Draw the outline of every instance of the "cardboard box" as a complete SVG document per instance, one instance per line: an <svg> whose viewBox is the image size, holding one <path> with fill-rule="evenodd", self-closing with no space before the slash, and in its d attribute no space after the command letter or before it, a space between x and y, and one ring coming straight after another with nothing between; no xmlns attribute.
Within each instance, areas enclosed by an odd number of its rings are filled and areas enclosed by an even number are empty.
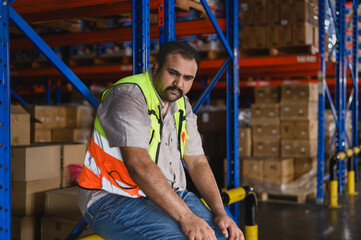
<svg viewBox="0 0 361 240"><path fill-rule="evenodd" d="M252 154L252 147L251 132L251 128L239 128L239 156L251 156Z"/></svg>
<svg viewBox="0 0 361 240"><path fill-rule="evenodd" d="M288 24L284 24L286 25L280 25L275 28L277 32L276 34L278 35L278 46L280 47L291 46L293 42L292 41L292 25Z"/></svg>
<svg viewBox="0 0 361 240"><path fill-rule="evenodd" d="M264 179L263 177L264 182L275 184L287 184L293 182L294 178L294 169L293 160L292 158L288 158L284 159L275 158L273 159L265 159L264 162Z"/></svg>
<svg viewBox="0 0 361 240"><path fill-rule="evenodd" d="M281 156L284 157L316 157L317 155L317 140L281 140Z"/></svg>
<svg viewBox="0 0 361 240"><path fill-rule="evenodd" d="M30 143L30 114L20 105L11 105L10 108L10 124L11 142L11 146L18 145L29 145Z"/></svg>
<svg viewBox="0 0 361 240"><path fill-rule="evenodd" d="M11 159L12 157L11 166L12 181L30 181L46 179L53 178L57 177L60 178L60 165L61 161L60 150L60 145L40 145L36 145L24 146L15 147L11 148Z"/></svg>
<svg viewBox="0 0 361 240"><path fill-rule="evenodd" d="M66 239L67 236L72 232L73 228L77 225L80 220L79 218L79 221L71 219L55 217L42 217L41 220L41 239L44 240L53 240ZM83 238L90 235L94 234L89 226L88 225L80 235L79 238Z"/></svg>
<svg viewBox="0 0 361 240"><path fill-rule="evenodd" d="M32 142L39 143L46 143L51 142L51 129L39 128L33 128L31 134L31 136Z"/></svg>
<svg viewBox="0 0 361 240"><path fill-rule="evenodd" d="M252 104L251 107L252 115L252 119L261 118L278 118L279 116L279 104Z"/></svg>
<svg viewBox="0 0 361 240"><path fill-rule="evenodd" d="M295 46L301 46L310 45L314 45L314 39L314 35L313 37L314 31L313 26L309 23L304 22L302 23L294 23L292 29L292 44ZM319 46L317 45L315 45L315 46Z"/></svg>
<svg viewBox="0 0 361 240"><path fill-rule="evenodd" d="M282 120L281 123L281 138L283 139L287 139L306 140L317 139L318 135L318 121L319 120L316 119L312 120Z"/></svg>
<svg viewBox="0 0 361 240"><path fill-rule="evenodd" d="M293 9L292 10L291 0L280 0L279 3L279 16L281 24L289 24L291 21Z"/></svg>
<svg viewBox="0 0 361 240"><path fill-rule="evenodd" d="M84 162L86 151L86 145L84 144L67 144L62 146L62 171L61 178L62 176L61 186L62 188L67 187L74 185L73 178L72 173L69 168L69 165L74 164L83 164Z"/></svg>
<svg viewBox="0 0 361 240"><path fill-rule="evenodd" d="M56 129L52 129L52 142L71 142L88 144L90 141L91 136L92 132L92 129L88 128L65 128L61 129L60 128Z"/></svg>
<svg viewBox="0 0 361 240"><path fill-rule="evenodd" d="M317 102L318 100L318 87L316 83L308 83L304 84L290 84L282 85L281 88L281 102L291 102L289 101L296 102Z"/></svg>
<svg viewBox="0 0 361 240"><path fill-rule="evenodd" d="M258 119L254 119L252 122L252 127L253 139L257 139L273 141L275 142L279 140L280 138L280 127L279 120L277 119L262 120Z"/></svg>
<svg viewBox="0 0 361 240"><path fill-rule="evenodd" d="M45 192L45 216L52 217L62 217L71 219L78 220L82 219L82 215L78 206L78 192L79 188L76 186L73 187L60 189Z"/></svg>
<svg viewBox="0 0 361 240"><path fill-rule="evenodd" d="M62 106L29 106L31 107L27 107L27 109L35 119L36 119L41 122L37 122L33 123L33 128L45 128L49 129L54 128L61 128L66 126L66 108Z"/></svg>
<svg viewBox="0 0 361 240"><path fill-rule="evenodd" d="M256 4L255 7L255 12L256 16L255 21L256 26L263 26L268 25L268 12L267 5L266 3L262 3L260 4Z"/></svg>
<svg viewBox="0 0 361 240"><path fill-rule="evenodd" d="M312 169L317 168L317 157L313 158L295 158L294 161L294 171L295 171L294 175L294 179L297 180L298 178L312 170Z"/></svg>
<svg viewBox="0 0 361 240"><path fill-rule="evenodd" d="M66 109L66 127L71 128L92 128L94 123L94 111L92 107L90 106L83 105L79 105L77 106L67 106Z"/></svg>
<svg viewBox="0 0 361 240"><path fill-rule="evenodd" d="M260 139L253 139L253 156L258 157L279 157L280 155L280 142L278 141L272 141Z"/></svg>
<svg viewBox="0 0 361 240"><path fill-rule="evenodd" d="M270 0L267 2L268 16L268 23L270 26L278 24L280 24L280 5L279 0ZM269 36L271 36L270 34Z"/></svg>
<svg viewBox="0 0 361 240"><path fill-rule="evenodd" d="M250 179L259 180L260 182L263 181L263 166L264 162L262 158L243 158L242 161L242 175L244 179Z"/></svg>
<svg viewBox="0 0 361 240"><path fill-rule="evenodd" d="M254 90L255 103L278 103L280 100L280 87L278 86L269 86L265 87L255 87Z"/></svg>
<svg viewBox="0 0 361 240"><path fill-rule="evenodd" d="M202 108L197 112L198 119L197 124L198 122L198 131L202 133L208 131L213 131L226 130L226 108L222 106L223 107L216 107Z"/></svg>
<svg viewBox="0 0 361 240"><path fill-rule="evenodd" d="M45 191L53 189L56 189L60 187L60 177L53 178L33 181L25 182L12 182L12 214L20 216L39 215L43 214L44 206Z"/></svg>
<svg viewBox="0 0 361 240"><path fill-rule="evenodd" d="M268 47L277 47L281 45L280 42L278 31L279 26L277 25L272 25L267 27L268 45ZM256 103L258 103L257 100ZM279 103L279 98L278 101Z"/></svg>
<svg viewBox="0 0 361 240"><path fill-rule="evenodd" d="M318 103L316 102L308 102L304 103L302 102L296 103L298 102L291 102L285 103L287 102L281 102L281 106L280 115L281 120L296 120L296 119L300 120L313 119L317 119L318 117Z"/></svg>
<svg viewBox="0 0 361 240"><path fill-rule="evenodd" d="M38 229L39 224L38 223L37 218L34 216L28 216L24 217L12 216L12 234L11 239L14 240L34 240L39 239L40 235Z"/></svg>
<svg viewBox="0 0 361 240"><path fill-rule="evenodd" d="M290 22L293 23L308 23L313 24L314 20L313 21L314 13L312 7L309 1L304 0L302 1L292 1L291 6L292 11L293 11L291 15L290 13Z"/></svg>
<svg viewBox="0 0 361 240"><path fill-rule="evenodd" d="M267 35L267 27L259 26L257 27L247 27L242 29L241 46L242 49L250 49L265 48L268 46Z"/></svg>

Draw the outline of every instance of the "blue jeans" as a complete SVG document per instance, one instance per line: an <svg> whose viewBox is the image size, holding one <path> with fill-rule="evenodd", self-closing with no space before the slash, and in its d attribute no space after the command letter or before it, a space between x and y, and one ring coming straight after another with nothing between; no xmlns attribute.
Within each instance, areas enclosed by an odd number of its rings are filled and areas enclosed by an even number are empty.
<svg viewBox="0 0 361 240"><path fill-rule="evenodd" d="M181 229L180 224L150 199L142 198L130 198L112 194L108 194L91 205L85 214L84 218L95 233L108 240L144 240L152 239L157 240L167 240L171 239L178 240L187 240ZM191 192L185 190L177 193L195 214L205 220L215 232L217 239L225 239L220 230L213 220L214 216L204 204Z"/></svg>

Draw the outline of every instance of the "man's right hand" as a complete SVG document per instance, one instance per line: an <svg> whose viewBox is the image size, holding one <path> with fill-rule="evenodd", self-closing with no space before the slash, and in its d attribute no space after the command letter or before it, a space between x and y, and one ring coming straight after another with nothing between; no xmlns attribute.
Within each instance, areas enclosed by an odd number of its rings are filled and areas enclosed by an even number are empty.
<svg viewBox="0 0 361 240"><path fill-rule="evenodd" d="M182 230L189 240L215 240L218 238L216 238L214 230L208 225L208 223L201 218L192 213L190 213L185 217L179 220L180 225Z"/></svg>

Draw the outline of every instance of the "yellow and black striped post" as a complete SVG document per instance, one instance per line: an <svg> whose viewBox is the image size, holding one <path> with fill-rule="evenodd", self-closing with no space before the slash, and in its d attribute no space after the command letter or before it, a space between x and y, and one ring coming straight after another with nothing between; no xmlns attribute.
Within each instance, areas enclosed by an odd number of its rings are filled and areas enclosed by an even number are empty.
<svg viewBox="0 0 361 240"><path fill-rule="evenodd" d="M251 187L245 186L238 188L232 189L221 193L222 200L225 205L231 204L240 201L245 200L245 240L258 240L258 207L257 198L255 193Z"/></svg>

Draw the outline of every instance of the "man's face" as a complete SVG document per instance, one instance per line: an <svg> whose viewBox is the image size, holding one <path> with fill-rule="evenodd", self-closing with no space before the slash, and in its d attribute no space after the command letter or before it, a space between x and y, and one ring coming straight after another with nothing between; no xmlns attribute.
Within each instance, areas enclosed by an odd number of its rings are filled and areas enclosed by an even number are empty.
<svg viewBox="0 0 361 240"><path fill-rule="evenodd" d="M193 83L197 70L197 64L194 59L190 60L185 59L179 54L168 54L165 61L160 69L157 63L154 66L153 80L155 88L161 98L165 102L172 102L177 100L189 92Z"/></svg>

